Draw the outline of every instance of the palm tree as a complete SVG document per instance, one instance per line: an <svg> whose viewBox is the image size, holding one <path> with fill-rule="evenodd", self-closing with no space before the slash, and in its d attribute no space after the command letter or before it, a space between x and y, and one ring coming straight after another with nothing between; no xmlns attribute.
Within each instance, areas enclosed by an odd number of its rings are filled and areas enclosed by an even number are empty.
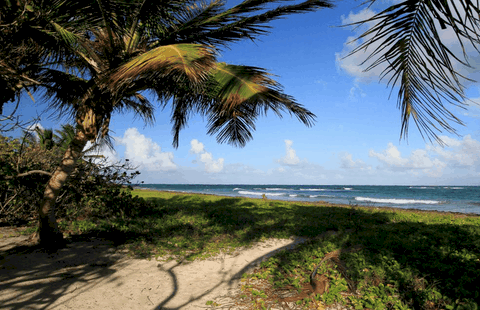
<svg viewBox="0 0 480 310"><path fill-rule="evenodd" d="M59 147L61 151L65 152L75 135L75 127L70 124L63 124L60 129L52 130L54 129L48 128L44 129L37 126L33 129L23 131L23 139L28 144L34 147L39 147L43 149L50 150L55 147Z"/></svg>
<svg viewBox="0 0 480 310"><path fill-rule="evenodd" d="M65 125L61 125L61 130L58 129L54 131L56 132L55 139L55 144L64 152L65 152L75 136L75 128L73 125L69 124L63 124Z"/></svg>
<svg viewBox="0 0 480 310"><path fill-rule="evenodd" d="M36 147L47 150L51 150L55 146L57 145L56 140L58 137L54 133L52 129L45 129L37 126L32 129L23 131L23 139L29 146Z"/></svg>
<svg viewBox="0 0 480 310"><path fill-rule="evenodd" d="M0 115L3 114L3 108L4 104L17 98L21 90L29 89L28 87L38 83L33 76L34 68L38 62L38 54L33 53L34 48L32 44L25 44L26 42L19 39L19 35L20 29L30 12L18 2L14 1L2 2L0 13L0 55L2 56L0 62Z"/></svg>
<svg viewBox="0 0 480 310"><path fill-rule="evenodd" d="M462 0L455 1L405 0L391 6L367 20L357 23L358 25L368 22L375 24L357 39L364 41L351 54L363 51L369 52L369 56L365 62L369 65L365 70L370 70L378 66L386 66L380 78L388 78L388 82L391 87L399 86L397 105L401 109L402 121L401 136L407 137L410 117L412 117L423 137L443 143L436 134L444 130L455 133L455 129L449 124L454 123L463 124L449 109L446 104L450 104L462 107L467 99L464 90L463 81L469 80L454 69L454 61L469 66L465 47L470 44L478 51L480 40L480 7L478 1ZM455 35L463 50L463 55L457 55L442 42L440 30L451 30ZM372 5L377 0L366 0Z"/></svg>
<svg viewBox="0 0 480 310"><path fill-rule="evenodd" d="M37 127L35 131L37 132L39 139L39 146L43 149L50 150L54 147L56 143L55 142L56 136L53 131L52 129L41 129Z"/></svg>
<svg viewBox="0 0 480 310"><path fill-rule="evenodd" d="M20 100L20 94L25 91L34 101L33 92L44 86L39 79L43 73L49 71L51 64L69 60L73 54L69 52L71 45L67 38L62 36L61 30L66 26L81 29L88 27L89 23L97 19L99 13L92 9L91 4L97 2L93 0L48 0L44 1L32 0L22 0L10 1L0 1L0 115L3 115L3 108L6 103ZM2 118L0 122L6 119Z"/></svg>
<svg viewBox="0 0 480 310"><path fill-rule="evenodd" d="M311 127L315 116L283 91L281 87L264 69L216 62L216 57L219 50L236 41L255 38L266 33L266 23L289 14L308 12L331 6L329 1L308 0L300 3L268 8L278 0L247 0L229 9L225 9L223 1L215 0L209 3L187 0L157 1L151 0L109 1L96 1L95 10L102 15L98 20L90 19L88 30L80 31L75 27L56 25L56 31L70 46L71 57L54 70L50 68L39 78L47 88L47 96L51 101L51 108L63 114L70 113L75 123L75 135L66 151L62 161L47 184L42 202L39 208L39 240L46 245L53 245L62 239L55 221L54 204L60 190L75 167L76 162L88 141L95 143L103 139L108 140L110 119L117 113L133 111L147 122L153 122L154 105L143 95L147 90L154 94L161 109L171 106L173 143L176 148L179 142L179 134L192 114L197 113L206 116L208 120L208 134L216 135L218 143L226 142L236 146L242 146L250 140L258 117L264 115L270 110L280 117L285 110L295 116L304 124Z"/></svg>

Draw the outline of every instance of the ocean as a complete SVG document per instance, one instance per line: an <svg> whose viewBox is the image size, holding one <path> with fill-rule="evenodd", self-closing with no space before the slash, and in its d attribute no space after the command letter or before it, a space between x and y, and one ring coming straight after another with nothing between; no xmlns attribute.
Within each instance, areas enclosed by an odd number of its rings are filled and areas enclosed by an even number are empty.
<svg viewBox="0 0 480 310"><path fill-rule="evenodd" d="M166 184L141 184L136 187L155 190L181 192L211 194L215 195L239 197L262 198L263 193L269 199L293 201L305 201L309 202L324 201L332 203L352 205L403 208L480 214L480 186L363 186L341 185L233 185Z"/></svg>

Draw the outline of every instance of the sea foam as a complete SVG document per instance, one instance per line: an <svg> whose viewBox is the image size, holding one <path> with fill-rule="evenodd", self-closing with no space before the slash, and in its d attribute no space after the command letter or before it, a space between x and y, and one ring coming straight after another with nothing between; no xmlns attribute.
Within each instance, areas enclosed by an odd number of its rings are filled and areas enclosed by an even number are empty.
<svg viewBox="0 0 480 310"><path fill-rule="evenodd" d="M429 200L425 200L405 199L385 199L377 198L359 197L355 197L355 200L359 201L368 202L382 203L397 204L437 204L441 203L441 201Z"/></svg>
<svg viewBox="0 0 480 310"><path fill-rule="evenodd" d="M286 195L283 193L270 193L260 192L242 191L238 191L239 194L246 195L255 195L260 196L264 194L264 195L269 196L279 196Z"/></svg>

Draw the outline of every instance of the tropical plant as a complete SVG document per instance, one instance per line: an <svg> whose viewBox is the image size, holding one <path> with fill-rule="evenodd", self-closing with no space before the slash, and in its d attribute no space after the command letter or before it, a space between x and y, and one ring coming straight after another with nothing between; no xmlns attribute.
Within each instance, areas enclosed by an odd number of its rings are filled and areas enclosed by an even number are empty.
<svg viewBox="0 0 480 310"><path fill-rule="evenodd" d="M76 2L76 13L60 23L52 20L55 30L48 33L57 45L69 48L62 57L54 57L38 79L47 88L46 95L51 101L51 108L62 115L69 114L75 122L75 135L66 151L62 161L48 182L39 211L39 239L41 243L52 246L63 238L56 224L54 208L55 200L70 174L74 171L76 163L88 141L95 143L108 139L110 119L116 113L133 111L147 122L153 122L154 106L143 93L150 91L155 95L160 107L165 108L170 105L172 109L173 145L178 147L180 133L193 113L204 115L208 120L208 133L216 136L219 143L225 142L241 147L252 138L256 119L271 110L279 117L284 110L297 117L300 121L309 126L313 124L314 115L291 97L282 92L282 88L264 69L217 62L216 57L219 50L243 39L254 39L267 32L267 22L290 14L307 12L331 6L329 1L312 0L271 8L274 3L288 1L270 0L260 1L246 0L231 8L225 10L223 1L215 0L209 3L187 0L167 1L141 0L119 1ZM42 9L50 5L57 11L62 11L61 6L69 5L69 1L42 1ZM60 15L46 12L41 19L50 21L51 16L56 18Z"/></svg>
<svg viewBox="0 0 480 310"><path fill-rule="evenodd" d="M50 0L46 1L30 0L0 1L0 133L10 132L16 128L27 128L38 120L32 121L26 121L21 118L19 107L21 95L27 93L33 101L35 92L45 87L41 79L50 69L61 63L66 63L75 55L70 52L71 47L68 40L62 36L62 30L66 27L74 28L78 31L89 27L89 22L93 21L100 13L90 5L97 2L96 0ZM4 104L17 101L10 115L4 115Z"/></svg>
<svg viewBox="0 0 480 310"><path fill-rule="evenodd" d="M365 50L370 53L365 62L367 71L380 66L385 66L380 78L387 79L392 88L399 86L397 104L401 111L402 119L401 135L406 137L408 133L408 125L411 116L423 136L442 143L437 134L443 130L455 133L455 129L450 123L463 124L448 108L448 105L465 106L467 98L464 91L464 82L469 80L457 71L455 62L468 66L467 48L477 49L480 42L480 6L478 1L462 0L454 1L432 0L404 0L391 6L370 18L355 24L373 23L373 25L357 39L363 42L353 50L351 55ZM463 54L456 54L442 40L441 33L445 30L451 31L461 46ZM374 4L377 0L368 0L364 3Z"/></svg>
<svg viewBox="0 0 480 310"><path fill-rule="evenodd" d="M75 129L73 125L69 124L63 124L65 125L61 125L61 130L55 130L56 133L55 144L59 146L61 150L65 152L68 147L68 146L74 138L75 136Z"/></svg>
<svg viewBox="0 0 480 310"><path fill-rule="evenodd" d="M75 136L75 128L70 124L63 124L60 129L53 131L53 129L49 128L44 129L39 126L35 126L33 130L31 128L23 131L23 136L22 140L27 144L31 146L38 147L42 149L50 150L54 147L59 147L64 153ZM93 150L96 146L95 145L91 147Z"/></svg>
<svg viewBox="0 0 480 310"><path fill-rule="evenodd" d="M39 139L39 145L41 148L49 150L53 148L55 144L56 135L54 133L52 129L41 129L37 126L35 130L38 135Z"/></svg>

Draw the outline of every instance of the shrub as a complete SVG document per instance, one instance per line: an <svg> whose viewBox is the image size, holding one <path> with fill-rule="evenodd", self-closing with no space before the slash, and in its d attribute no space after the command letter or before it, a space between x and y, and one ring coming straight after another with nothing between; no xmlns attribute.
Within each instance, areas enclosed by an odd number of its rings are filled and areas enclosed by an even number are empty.
<svg viewBox="0 0 480 310"><path fill-rule="evenodd" d="M68 184L64 187L56 202L56 216L69 221L80 218L93 217L97 218L133 216L147 211L149 207L142 199L132 197L130 193L132 180L138 175L139 171L134 171L127 159L124 163L109 164L105 159L89 158L88 160L81 159ZM17 224L34 221L37 217L37 207L41 201L46 183L49 178L48 173L52 173L62 158L63 153L59 146L55 146L48 150L28 141L0 136L0 223ZM44 171L41 173L28 173L33 171Z"/></svg>

